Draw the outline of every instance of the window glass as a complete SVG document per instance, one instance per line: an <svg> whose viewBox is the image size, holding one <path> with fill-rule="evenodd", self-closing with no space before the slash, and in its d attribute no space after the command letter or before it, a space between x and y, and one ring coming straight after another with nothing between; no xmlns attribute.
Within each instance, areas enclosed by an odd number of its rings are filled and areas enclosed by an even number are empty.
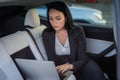
<svg viewBox="0 0 120 80"><path fill-rule="evenodd" d="M106 21L105 26L108 27L112 27L113 26L112 15L112 0L75 0L77 1L74 0L74 2L83 6L87 6L87 7L96 9L100 11L101 13L101 15L97 13L93 13L97 16L95 17L99 17L100 20L99 21L103 22L101 21L104 20ZM96 20L95 18L94 20ZM100 19L100 18L101 18L102 19Z"/></svg>
<svg viewBox="0 0 120 80"><path fill-rule="evenodd" d="M111 15L112 17L111 11L112 13L111 8L111 0L62 0L65 1L68 6L68 8L69 8L72 15L73 20L75 23L79 23L77 22L85 24L97 25L101 25L107 27L105 26L110 27L114 26L113 25L112 23L112 19ZM47 15L46 14L47 8L44 4L44 6L42 6L38 8L36 8L40 16L44 17L45 19Z"/></svg>

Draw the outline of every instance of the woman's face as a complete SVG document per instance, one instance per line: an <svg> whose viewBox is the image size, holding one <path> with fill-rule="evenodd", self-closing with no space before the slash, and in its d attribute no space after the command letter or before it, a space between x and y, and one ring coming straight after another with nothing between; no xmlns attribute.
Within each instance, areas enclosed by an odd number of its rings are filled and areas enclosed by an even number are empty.
<svg viewBox="0 0 120 80"><path fill-rule="evenodd" d="M49 19L50 23L54 29L55 31L59 31L59 30L63 29L66 21L66 19L63 13L62 12L55 9L50 9L49 14Z"/></svg>

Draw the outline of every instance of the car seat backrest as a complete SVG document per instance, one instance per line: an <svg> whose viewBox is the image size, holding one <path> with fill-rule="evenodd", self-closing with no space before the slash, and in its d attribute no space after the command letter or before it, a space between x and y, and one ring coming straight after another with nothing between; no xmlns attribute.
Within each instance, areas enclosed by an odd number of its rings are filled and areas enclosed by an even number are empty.
<svg viewBox="0 0 120 80"><path fill-rule="evenodd" d="M28 33L24 31L22 32L23 31L19 31L17 32L12 34L1 38L1 40L9 55L14 59L15 58L19 58L32 59L43 60L40 54L39 53L39 52L36 47L34 43Z"/></svg>
<svg viewBox="0 0 120 80"><path fill-rule="evenodd" d="M0 68L0 80L8 80L6 76L2 70Z"/></svg>
<svg viewBox="0 0 120 80"><path fill-rule="evenodd" d="M23 78L19 72L19 71L15 65L13 61L8 54L6 50L1 41L1 38L0 40L0 80L23 80Z"/></svg>
<svg viewBox="0 0 120 80"><path fill-rule="evenodd" d="M33 41L32 39L26 31L18 31L16 32L11 34L3 37L1 39L2 44L6 50L6 51L8 55L15 65L24 79L26 79L26 78L19 68L15 60L17 58L28 59L39 60L43 61L43 59L41 55L40 55L38 50L37 50L36 46ZM15 80L19 80L17 79L12 79ZM5 57L6 61L8 58L6 59ZM11 72L12 72L12 70L10 71ZM14 72L15 72L17 71L13 71Z"/></svg>
<svg viewBox="0 0 120 80"><path fill-rule="evenodd" d="M34 37L32 38L34 38L37 45L35 45L39 47L38 48L41 54L44 58L46 61L47 59L47 57L45 49L43 44L42 37L41 35L43 31L46 27L46 26L41 24L40 22L40 18L36 10L37 9L30 9L30 11L29 9L27 13L26 13L24 25L27 26L33 27L31 28L27 28L27 30L32 34L30 35Z"/></svg>

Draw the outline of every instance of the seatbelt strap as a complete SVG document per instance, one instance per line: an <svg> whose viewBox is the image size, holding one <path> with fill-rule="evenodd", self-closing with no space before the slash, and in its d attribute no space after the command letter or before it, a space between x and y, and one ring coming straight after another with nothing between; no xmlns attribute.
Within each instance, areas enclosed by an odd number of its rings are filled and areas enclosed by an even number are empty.
<svg viewBox="0 0 120 80"><path fill-rule="evenodd" d="M35 39L32 34L27 28L26 30L29 35L30 35L34 42L41 56L44 61L45 59L40 50L35 40Z"/></svg>

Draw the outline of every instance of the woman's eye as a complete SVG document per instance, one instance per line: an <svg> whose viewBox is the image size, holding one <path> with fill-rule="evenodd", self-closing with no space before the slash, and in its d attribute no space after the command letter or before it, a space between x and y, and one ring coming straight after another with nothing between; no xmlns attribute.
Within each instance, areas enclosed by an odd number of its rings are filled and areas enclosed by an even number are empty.
<svg viewBox="0 0 120 80"><path fill-rule="evenodd" d="M62 18L57 18L57 20L60 20Z"/></svg>
<svg viewBox="0 0 120 80"><path fill-rule="evenodd" d="M49 20L54 20L51 18L49 18Z"/></svg>

